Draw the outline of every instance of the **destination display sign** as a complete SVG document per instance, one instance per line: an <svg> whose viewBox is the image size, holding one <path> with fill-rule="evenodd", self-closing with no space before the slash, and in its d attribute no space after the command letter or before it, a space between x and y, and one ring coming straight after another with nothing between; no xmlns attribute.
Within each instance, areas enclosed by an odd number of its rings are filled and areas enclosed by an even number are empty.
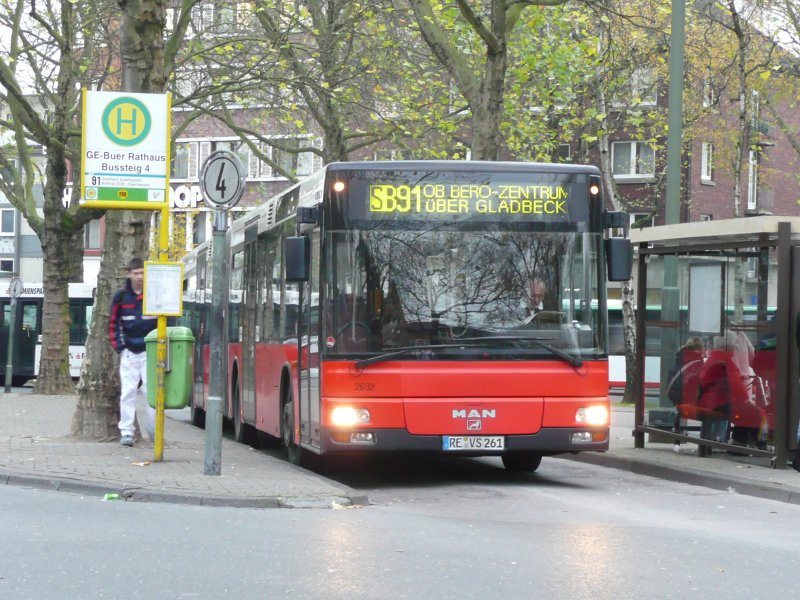
<svg viewBox="0 0 800 600"><path fill-rule="evenodd" d="M355 171L341 177L341 185L346 194L346 202L342 201L338 206L350 221L380 221L397 223L427 221L531 223L562 225L588 221L589 212L588 199L589 177L582 173L556 172L482 172L434 171L427 172L405 171L379 171L361 172ZM334 194L333 202L337 205L337 198Z"/></svg>
<svg viewBox="0 0 800 600"><path fill-rule="evenodd" d="M376 184L369 187L369 212L374 213L451 214L471 214L568 215L567 204L569 193L564 185L476 184L436 184L414 185Z"/></svg>

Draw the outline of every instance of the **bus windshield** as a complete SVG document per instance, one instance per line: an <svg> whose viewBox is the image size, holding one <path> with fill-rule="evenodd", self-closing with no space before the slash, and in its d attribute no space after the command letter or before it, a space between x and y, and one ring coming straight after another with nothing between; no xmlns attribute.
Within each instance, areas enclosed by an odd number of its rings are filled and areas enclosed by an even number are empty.
<svg viewBox="0 0 800 600"><path fill-rule="evenodd" d="M326 342L324 352L332 358L372 355L417 345L423 352L397 352L397 360L430 359L463 360L553 360L553 348L577 358L598 358L606 356L605 313L598 310L597 254L602 234L585 232L524 231L510 225L494 231L432 223L425 229L418 221L413 228L356 228L328 231L326 281Z"/></svg>

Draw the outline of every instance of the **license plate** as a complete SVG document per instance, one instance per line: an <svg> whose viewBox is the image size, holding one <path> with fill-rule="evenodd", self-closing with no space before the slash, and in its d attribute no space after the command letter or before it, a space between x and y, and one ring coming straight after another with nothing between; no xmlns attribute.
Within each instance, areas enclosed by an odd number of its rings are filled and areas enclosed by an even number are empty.
<svg viewBox="0 0 800 600"><path fill-rule="evenodd" d="M505 438L502 436L443 436L443 451L450 451L500 450L504 449Z"/></svg>

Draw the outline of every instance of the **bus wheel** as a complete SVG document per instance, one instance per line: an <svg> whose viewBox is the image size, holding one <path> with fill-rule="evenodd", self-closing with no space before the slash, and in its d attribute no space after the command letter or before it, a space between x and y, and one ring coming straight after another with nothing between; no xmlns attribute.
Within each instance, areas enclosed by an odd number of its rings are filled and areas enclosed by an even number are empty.
<svg viewBox="0 0 800 600"><path fill-rule="evenodd" d="M535 472L541 464L542 458L541 454L530 452L519 452L515 453L502 454L502 461L505 468L510 471L521 472Z"/></svg>
<svg viewBox="0 0 800 600"><path fill-rule="evenodd" d="M241 407L239 386L238 381L234 380L234 385L232 391L232 415L234 434L234 438L237 443L246 443L246 429L247 425L243 422L241 414Z"/></svg>
<svg viewBox="0 0 800 600"><path fill-rule="evenodd" d="M205 428L205 410L202 409L196 406L193 398L190 404L191 422L193 426L203 429Z"/></svg>
<svg viewBox="0 0 800 600"><path fill-rule="evenodd" d="M301 448L294 442L294 409L293 405L292 392L288 391L286 395L286 399L283 405L282 416L282 440L287 452L287 458L291 464L299 465L301 461Z"/></svg>

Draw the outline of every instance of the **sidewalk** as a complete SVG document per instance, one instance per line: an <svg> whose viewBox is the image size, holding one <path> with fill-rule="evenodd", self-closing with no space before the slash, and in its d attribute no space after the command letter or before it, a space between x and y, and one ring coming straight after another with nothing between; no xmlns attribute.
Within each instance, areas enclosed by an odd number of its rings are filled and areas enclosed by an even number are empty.
<svg viewBox="0 0 800 600"><path fill-rule="evenodd" d="M182 411L167 411L163 462L154 463L152 444L140 441L134 448L121 447L117 442L103 443L77 441L68 437L76 396L38 396L26 393L0 394L0 483L66 491L101 498L110 493L127 500L169 502L202 505L250 507L344 507L369 503L364 494L277 458L222 438L222 476L204 476L205 432L171 416L182 416ZM719 452L708 458L698 458L695 444L683 444L680 453L674 453L672 444L647 443L643 450L633 447L633 409L614 404L613 408L611 447L608 453L584 453L566 457L579 461L690 484L791 503L800 504L800 474L792 469L779 470L770 468L767 461Z"/></svg>
<svg viewBox="0 0 800 600"><path fill-rule="evenodd" d="M367 498L354 490L274 457L223 438L221 476L203 475L205 460L205 432L186 423L171 418L177 411L166 411L163 462L153 462L154 450L149 441L138 441L135 447L122 447L117 441L106 443L76 441L68 437L76 396L39 396L27 393L0 394L0 483L66 491L101 498L110 493L127 500L169 502L202 505L249 507L343 507L367 503Z"/></svg>
<svg viewBox="0 0 800 600"><path fill-rule="evenodd" d="M612 402L612 422L610 448L607 453L583 453L569 457L574 460L674 481L795 504L800 504L800 473L791 468L774 470L767 459L716 451L709 457L697 457L697 445L688 443L682 444L678 453L674 452L673 443L650 443L646 435L644 448L635 449L632 433L634 425L634 408L618 406Z"/></svg>

